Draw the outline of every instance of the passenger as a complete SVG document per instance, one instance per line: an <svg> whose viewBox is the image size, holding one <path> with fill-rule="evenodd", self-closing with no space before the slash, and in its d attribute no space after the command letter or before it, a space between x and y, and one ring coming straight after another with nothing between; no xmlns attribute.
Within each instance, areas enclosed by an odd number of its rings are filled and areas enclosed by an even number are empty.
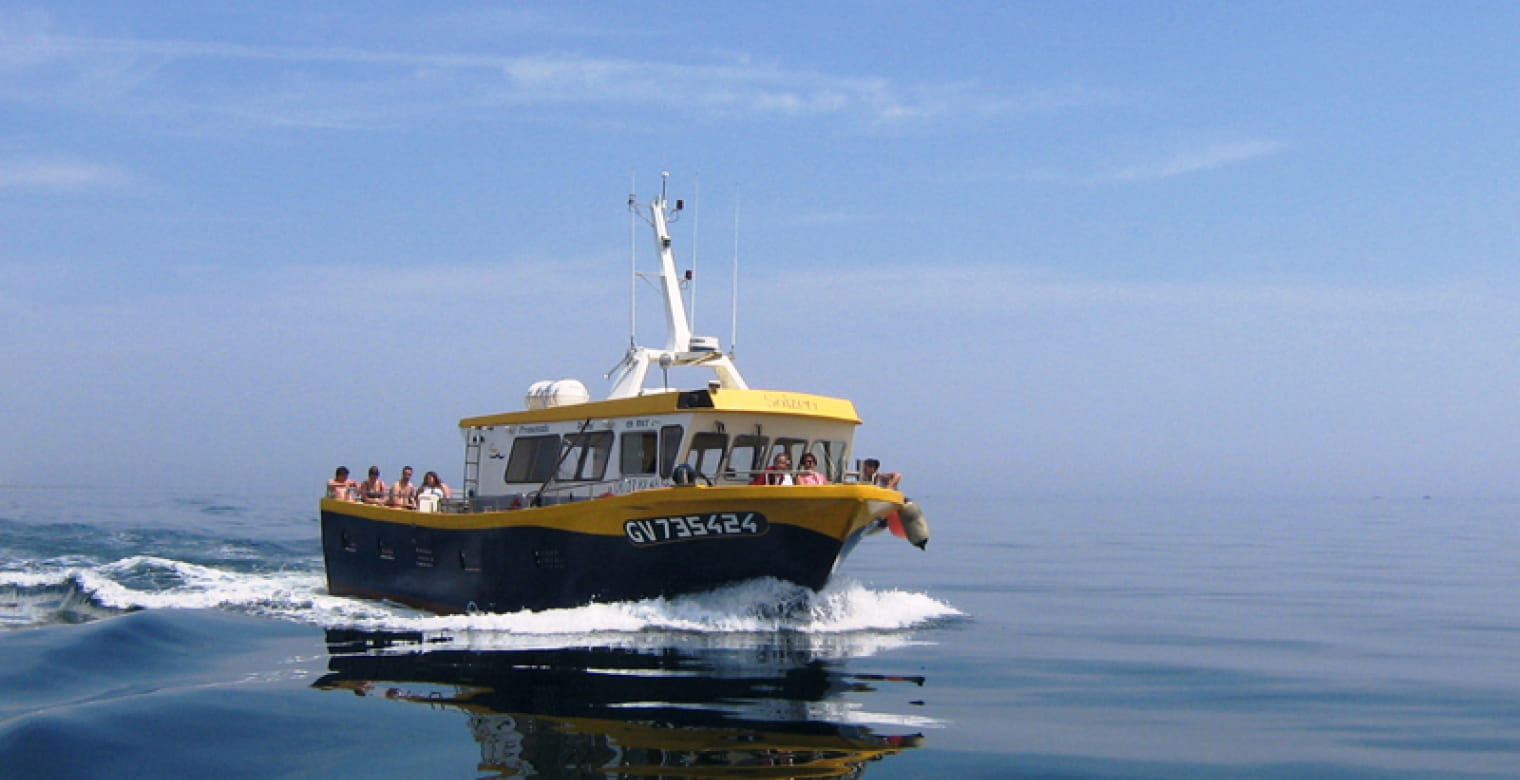
<svg viewBox="0 0 1520 780"><path fill-rule="evenodd" d="M387 486L380 477L380 471L378 466L371 466L368 472L368 479L360 484L360 497L363 503L380 505L386 503L387 493Z"/></svg>
<svg viewBox="0 0 1520 780"><path fill-rule="evenodd" d="M795 481L797 485L822 485L827 484L827 478L817 470L817 460L813 453L809 452L802 455L800 462L800 469Z"/></svg>
<svg viewBox="0 0 1520 780"><path fill-rule="evenodd" d="M410 481L414 470L409 466L404 466L400 479L391 485L386 504L388 506L399 508L412 509L417 509L417 487Z"/></svg>
<svg viewBox="0 0 1520 780"><path fill-rule="evenodd" d="M442 482L437 473L433 471L429 471L425 475L417 494L419 498L424 495L435 495L440 500L450 497L450 490L448 486Z"/></svg>
<svg viewBox="0 0 1520 780"><path fill-rule="evenodd" d="M791 464L789 453L779 452L774 456L772 464L760 473L756 474L749 484L753 485L792 485L793 481L790 474Z"/></svg>
<svg viewBox="0 0 1520 780"><path fill-rule="evenodd" d="M901 473L891 472L879 472L880 464L878 459L871 458L863 461L858 482L873 485L893 490L897 490L902 477Z"/></svg>
<svg viewBox="0 0 1520 780"><path fill-rule="evenodd" d="M358 484L349 478L349 470L343 466L338 466L335 472L334 479L327 481L327 497L335 500L352 502L358 500Z"/></svg>

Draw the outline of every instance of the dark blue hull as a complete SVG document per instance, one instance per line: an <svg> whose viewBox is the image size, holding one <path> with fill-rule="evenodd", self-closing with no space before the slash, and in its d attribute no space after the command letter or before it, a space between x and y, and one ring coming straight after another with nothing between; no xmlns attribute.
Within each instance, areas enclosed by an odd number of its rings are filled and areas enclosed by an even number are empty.
<svg viewBox="0 0 1520 780"><path fill-rule="evenodd" d="M715 537L639 546L625 537L523 525L460 529L439 528L373 519L324 509L321 514L322 540L329 590L332 594L385 599L440 613L539 610L685 594L761 577L775 577L817 590L825 585L842 551L855 542L857 534L842 540L795 525L773 523L760 536Z"/></svg>

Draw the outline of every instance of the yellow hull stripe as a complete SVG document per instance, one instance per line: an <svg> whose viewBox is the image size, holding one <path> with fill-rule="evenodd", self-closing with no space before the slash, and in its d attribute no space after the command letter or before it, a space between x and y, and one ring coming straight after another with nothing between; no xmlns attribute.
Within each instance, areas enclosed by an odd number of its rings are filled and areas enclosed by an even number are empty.
<svg viewBox="0 0 1520 780"><path fill-rule="evenodd" d="M711 512L753 511L763 514L769 522L798 526L842 540L874 519L900 508L905 498L898 492L867 485L827 485L823 486L758 486L661 488L558 505L476 513L432 513L324 499L320 503L322 511L392 523L449 530L470 530L517 527L541 527L600 536L623 536L625 520L703 514Z"/></svg>

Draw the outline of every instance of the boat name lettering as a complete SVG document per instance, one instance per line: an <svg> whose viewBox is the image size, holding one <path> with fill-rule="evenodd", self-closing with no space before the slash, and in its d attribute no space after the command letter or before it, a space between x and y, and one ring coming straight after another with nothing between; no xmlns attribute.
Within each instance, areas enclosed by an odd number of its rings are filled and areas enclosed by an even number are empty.
<svg viewBox="0 0 1520 780"><path fill-rule="evenodd" d="M695 539L718 537L757 536L765 534L768 529L768 522L764 516L755 512L727 512L665 517L625 521L625 535L634 546L642 546Z"/></svg>
<svg viewBox="0 0 1520 780"><path fill-rule="evenodd" d="M625 429L646 429L659 427L659 421L651 419L630 419L625 421L624 425Z"/></svg>
<svg viewBox="0 0 1520 780"><path fill-rule="evenodd" d="M549 433L549 426L546 424L536 424L534 425L518 425L516 432L518 434Z"/></svg>
<svg viewBox="0 0 1520 780"><path fill-rule="evenodd" d="M625 494L631 492L662 487L665 483L660 477L654 476L647 477L625 477L616 485L615 494Z"/></svg>
<svg viewBox="0 0 1520 780"><path fill-rule="evenodd" d="M786 395L767 395L766 400L772 408L781 408L795 410L817 411L819 407L816 401L809 399Z"/></svg>

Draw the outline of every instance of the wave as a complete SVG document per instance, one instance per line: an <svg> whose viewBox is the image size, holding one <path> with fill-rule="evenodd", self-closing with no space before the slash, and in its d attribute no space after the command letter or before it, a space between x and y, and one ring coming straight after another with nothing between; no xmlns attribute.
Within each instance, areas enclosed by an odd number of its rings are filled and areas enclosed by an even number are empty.
<svg viewBox="0 0 1520 780"><path fill-rule="evenodd" d="M60 581L50 581L41 577L0 575L0 628L21 628L48 625L83 623L115 615L121 612L104 605L94 598L92 591L72 575Z"/></svg>
<svg viewBox="0 0 1520 780"><path fill-rule="evenodd" d="M307 567L271 572L248 572L149 555L137 555L102 564L53 565L39 570L0 571L0 627L16 628L99 619L142 609L213 609L335 629L420 635L423 639L485 649L514 649L581 641L639 643L638 635L657 631L667 643L673 634L700 643L742 641L745 635L787 633L817 637L824 646L829 636L896 633L963 616L959 610L926 594L897 590L876 590L842 577L820 592L776 580L755 580L700 594L532 612L440 616L385 602L367 601L328 595L321 572Z"/></svg>
<svg viewBox="0 0 1520 780"><path fill-rule="evenodd" d="M0 568L86 566L134 556L153 556L245 571L255 571L286 567L320 568L320 550L312 539L270 539L248 534L234 536L198 529L130 526L126 527L78 522L32 524L0 518Z"/></svg>

